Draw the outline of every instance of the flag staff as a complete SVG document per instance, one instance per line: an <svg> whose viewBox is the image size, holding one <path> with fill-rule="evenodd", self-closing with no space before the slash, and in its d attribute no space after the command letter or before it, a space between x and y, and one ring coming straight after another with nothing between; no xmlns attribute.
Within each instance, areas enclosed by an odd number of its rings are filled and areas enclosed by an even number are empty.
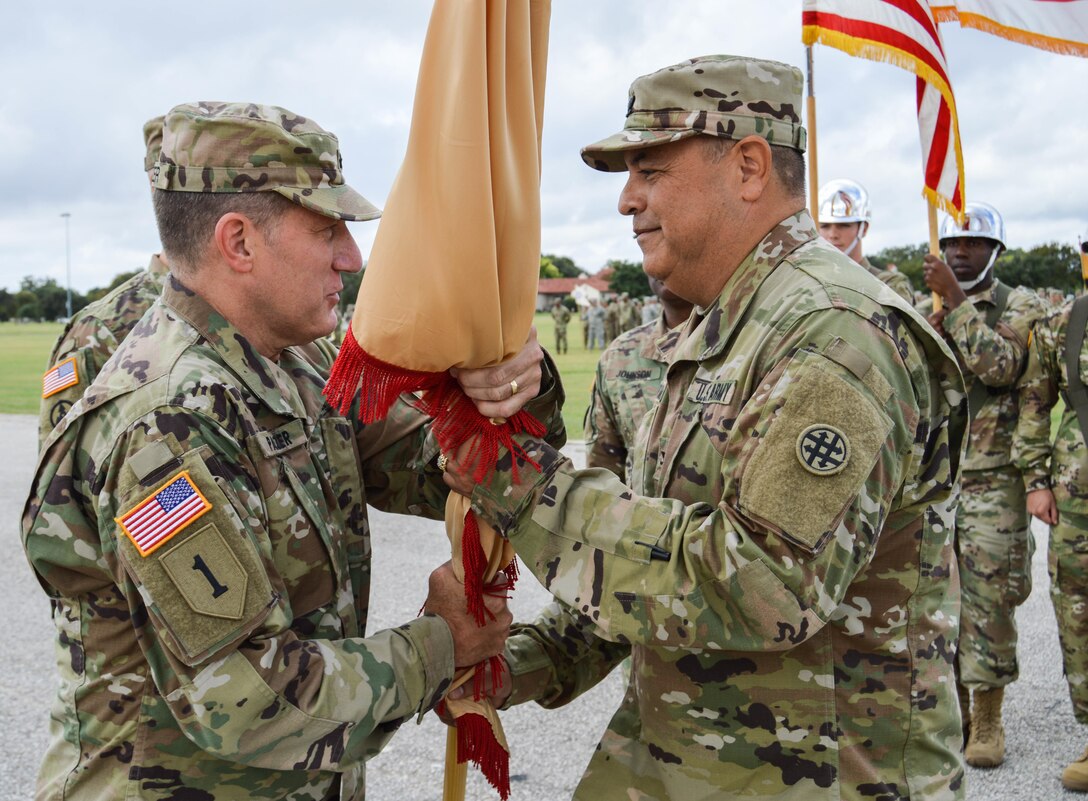
<svg viewBox="0 0 1088 801"><path fill-rule="evenodd" d="M818 206L818 186L816 107L813 79L814 72L813 59L813 49L811 45L806 45L807 69L807 90L806 105L808 128L807 139L809 186L809 211L818 224L819 211Z"/></svg>
<svg viewBox="0 0 1088 801"><path fill-rule="evenodd" d="M929 244L929 254L940 257L940 252L937 219L937 210L931 199L926 198L928 214ZM942 310L942 298L935 290L932 294L932 303L934 313Z"/></svg>
<svg viewBox="0 0 1088 801"><path fill-rule="evenodd" d="M1078 236L1078 243L1080 251L1080 255L1082 275L1082 289L1088 294L1088 241L1083 241Z"/></svg>

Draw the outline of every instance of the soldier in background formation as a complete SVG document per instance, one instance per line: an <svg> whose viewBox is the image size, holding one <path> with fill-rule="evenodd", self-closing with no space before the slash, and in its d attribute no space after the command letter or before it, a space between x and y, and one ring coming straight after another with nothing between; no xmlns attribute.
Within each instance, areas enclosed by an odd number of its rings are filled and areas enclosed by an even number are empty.
<svg viewBox="0 0 1088 801"><path fill-rule="evenodd" d="M651 296L645 300L641 313L641 324L644 325L648 323L655 322L663 312L663 308L659 300L656 296Z"/></svg>
<svg viewBox="0 0 1088 801"><path fill-rule="evenodd" d="M587 351L599 348L603 350L606 345L605 335L606 331L606 312L598 299L590 299L590 304L586 311L586 327L588 340Z"/></svg>
<svg viewBox="0 0 1088 801"><path fill-rule="evenodd" d="M846 179L837 179L826 184L819 190L819 228L821 236L899 294L908 303L914 305L914 293L909 278L896 270L883 270L876 267L863 255L863 241L871 224L871 207L867 191L857 182Z"/></svg>
<svg viewBox="0 0 1088 801"><path fill-rule="evenodd" d="M49 368L44 375L39 424L39 447L95 378L120 344L161 293L168 268L160 253L151 257L148 267L73 315L55 344L49 359ZM150 177L162 145L162 116L149 120L143 128L145 146L144 171Z"/></svg>
<svg viewBox="0 0 1088 801"><path fill-rule="evenodd" d="M620 332L620 311L619 302L617 298L613 296L606 300L604 308L604 345L606 346L613 341Z"/></svg>
<svg viewBox="0 0 1088 801"><path fill-rule="evenodd" d="M924 260L925 284L942 298L943 310L934 313L931 299L917 307L952 346L967 384L970 426L956 521L957 547L962 596L958 667L958 687L967 735L966 761L977 768L1002 764L1006 745L1001 710L1005 687L1018 677L1016 609L1028 597L1031 587L1031 559L1034 547L1026 511L1023 479L1012 458L1012 436L1018 417L1017 385L1026 364L1030 329L1047 307L1033 292L1004 285L993 274L993 266L1006 244L1003 219L993 207L983 203L966 204L967 223L960 228L951 217L943 220L939 242L946 260L927 254Z"/></svg>
<svg viewBox="0 0 1088 801"><path fill-rule="evenodd" d="M312 121L279 107L204 102L176 107L165 117L162 153L153 169L154 207L170 272L161 296L46 441L23 517L23 542L29 560L54 607L61 686L53 712L51 739L39 777L38 798L362 799L365 761L382 747L401 721L435 705L460 666L500 651L511 619L503 598L485 598L495 617L480 629L465 609L463 590L448 564L433 572L423 617L366 635L371 551L366 506L442 518L446 494L426 418L403 401L380 423L368 426L327 406L321 394L335 353L329 340L340 273L361 270L360 253L344 221L374 219L380 212L344 182L337 139ZM494 369L460 371L462 386L485 416L511 416L541 386L540 352L533 339L506 367L526 390L495 404L485 400L509 386ZM561 430L552 389L536 401L535 415Z"/></svg>
<svg viewBox="0 0 1088 801"><path fill-rule="evenodd" d="M679 328L690 316L692 304L674 294L655 278L649 277L649 284L663 311L657 319L623 333L606 348L597 366L585 428L586 467L603 467L612 471L625 483L628 472L627 460L642 418L657 402L664 378L669 356L679 338Z"/></svg>
<svg viewBox="0 0 1088 801"><path fill-rule="evenodd" d="M632 681L574 796L580 800L721 798L750 794L810 799L888 797L963 799L964 778L953 668L958 603L951 500L966 423L962 380L949 348L910 306L819 240L804 202L804 131L794 110L801 108L801 71L772 61L713 55L665 68L632 83L624 132L582 149L584 160L595 169L628 172L618 207L630 217L647 273L696 306L674 350L659 404L639 429L629 462L628 487L606 469L579 470L547 443L521 438L540 473L502 458L490 484L472 483L462 453L451 456L447 483L472 498L473 508L508 538L525 564L568 609L564 619L546 613L537 625L519 626L506 645L513 680L493 689L496 700L561 705L592 685L631 649Z"/></svg>
<svg viewBox="0 0 1088 801"><path fill-rule="evenodd" d="M551 311L551 315L554 321L555 333L555 350L556 354L569 352L569 347L567 337L567 330L571 315L570 310L565 307L562 301L557 300L554 305Z"/></svg>
<svg viewBox="0 0 1088 801"><path fill-rule="evenodd" d="M1088 725L1088 446L1088 336L1088 296L1082 296L1049 312L1034 328L1027 368L1019 392L1019 417L1012 450L1027 492L1027 511L1050 526L1048 564L1050 591L1057 622L1065 675L1076 721ZM1088 747L1082 755L1066 767L1061 776L1065 788L1088 793ZM1051 411L1060 398L1066 406L1051 445Z"/></svg>

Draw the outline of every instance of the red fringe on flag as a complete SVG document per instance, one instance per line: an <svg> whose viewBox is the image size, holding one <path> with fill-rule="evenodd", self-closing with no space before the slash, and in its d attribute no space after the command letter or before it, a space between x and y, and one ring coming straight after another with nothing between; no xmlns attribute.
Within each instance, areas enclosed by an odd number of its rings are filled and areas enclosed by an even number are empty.
<svg viewBox="0 0 1088 801"><path fill-rule="evenodd" d="M456 719L458 763L470 761L477 765L483 775L504 801L508 800L510 793L509 768L509 754L493 736L490 723L481 715L469 713Z"/></svg>
<svg viewBox="0 0 1088 801"><path fill-rule="evenodd" d="M512 463L513 478L517 481L518 459L523 460L536 469L540 467L512 437L523 432L539 438L547 432L544 425L523 409L499 425L482 416L454 379L446 372L415 371L389 364L366 353L358 343L350 325L323 392L330 405L346 415L358 391L360 401L359 416L364 423L371 423L384 418L399 396L407 392L423 391L415 405L434 420L432 430L443 452L453 454L467 441L473 440L473 446L468 455L468 464L473 465L473 480L480 484L489 476L497 460L500 445L516 456Z"/></svg>
<svg viewBox="0 0 1088 801"><path fill-rule="evenodd" d="M472 466L472 478L477 484L488 480L497 462L500 445L512 454L512 476L517 480L519 458L539 471L540 467L512 437L523 432L540 439L547 432L543 424L524 410L498 424L482 416L449 373L413 371L384 362L363 351L349 327L323 392L330 405L347 415L358 391L360 419L367 424L383 419L402 393L423 392L414 405L433 419L432 430L444 454L456 453L465 442L473 442L465 464ZM504 801L509 797L509 755L495 737L487 718L469 713L457 719L458 762L474 762ZM484 576L489 561L481 546L479 525L473 512L467 512L462 537L462 559L467 608L479 625L484 625L486 613L490 614L483 602L483 595L503 594L511 590L519 574L515 559L496 576L499 581L484 587ZM474 694L477 701L486 695L486 662L475 666ZM489 659L494 685L501 687L504 664L500 656Z"/></svg>

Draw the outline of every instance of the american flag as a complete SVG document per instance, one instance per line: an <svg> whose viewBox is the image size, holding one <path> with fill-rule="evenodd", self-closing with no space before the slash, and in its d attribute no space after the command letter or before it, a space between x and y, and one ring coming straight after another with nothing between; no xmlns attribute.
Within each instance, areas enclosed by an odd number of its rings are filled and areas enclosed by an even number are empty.
<svg viewBox="0 0 1088 801"><path fill-rule="evenodd" d="M76 366L75 357L70 357L55 365L43 375L43 388L42 397L46 398L79 382L78 371Z"/></svg>
<svg viewBox="0 0 1088 801"><path fill-rule="evenodd" d="M917 108L924 179L923 194L935 205L962 223L964 200L964 172L955 102L949 80L943 44L928 0L802 0L802 38L805 44L822 43L853 55L894 64L918 75Z"/></svg>
<svg viewBox="0 0 1088 801"><path fill-rule="evenodd" d="M141 556L147 556L186 526L213 507L202 495L191 480L186 470L171 479L152 495L146 498L130 511L117 519L123 530L136 546Z"/></svg>
<svg viewBox="0 0 1088 801"><path fill-rule="evenodd" d="M958 21L961 26L974 28L1014 41L1057 53L1088 57L1088 0L929 0L935 19L939 22Z"/></svg>

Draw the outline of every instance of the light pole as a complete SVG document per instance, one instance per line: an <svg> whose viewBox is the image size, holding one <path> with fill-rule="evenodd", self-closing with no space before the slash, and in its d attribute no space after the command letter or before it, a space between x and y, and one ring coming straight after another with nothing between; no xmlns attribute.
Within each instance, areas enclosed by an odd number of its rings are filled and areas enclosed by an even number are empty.
<svg viewBox="0 0 1088 801"><path fill-rule="evenodd" d="M66 262L66 307L67 317L70 321L72 315L71 279L70 270L70 243L69 222L71 214L67 212L63 212L60 216L65 219Z"/></svg>

